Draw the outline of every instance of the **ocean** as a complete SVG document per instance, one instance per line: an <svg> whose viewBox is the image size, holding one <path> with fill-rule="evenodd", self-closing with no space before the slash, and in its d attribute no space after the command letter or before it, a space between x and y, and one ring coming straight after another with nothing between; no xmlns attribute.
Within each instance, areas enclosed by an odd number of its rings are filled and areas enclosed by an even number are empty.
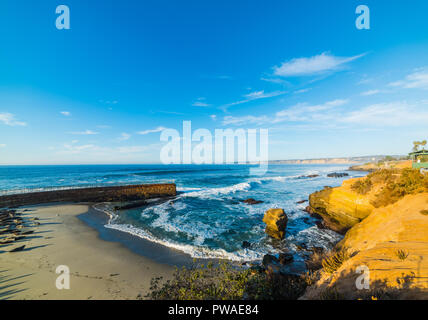
<svg viewBox="0 0 428 320"><path fill-rule="evenodd" d="M59 166L0 166L0 195L66 188L77 188L93 186L108 186L147 183L176 183L178 194L175 199L145 207L114 212L109 204L99 204L94 207L108 212L111 217L105 227L129 233L183 252L195 258L219 258L237 261L252 261L259 260L267 253L275 254L285 249L295 253L297 260L302 257L298 250L300 246L331 248L342 236L330 230L320 229L315 225L316 220L302 210L309 204L296 202L307 199L310 194L327 186L339 186L344 179L365 175L360 172L347 171L349 165L269 165L269 171L264 176L254 176L250 174L250 165L93 165ZM265 226L262 221L265 211L270 208L283 208L289 218L285 239L281 241L267 237L264 231ZM343 178L331 178L326 175L333 172L346 172L350 176ZM248 205L240 201L248 198L263 201L260 205ZM242 248L244 240L252 245L248 248ZM319 175L316 177L306 177L309 175Z"/></svg>

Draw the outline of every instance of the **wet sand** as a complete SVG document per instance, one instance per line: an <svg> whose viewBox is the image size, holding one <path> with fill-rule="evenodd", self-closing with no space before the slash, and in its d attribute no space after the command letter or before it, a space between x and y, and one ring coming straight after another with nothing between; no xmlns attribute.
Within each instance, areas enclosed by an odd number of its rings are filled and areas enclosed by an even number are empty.
<svg viewBox="0 0 428 320"><path fill-rule="evenodd" d="M25 220L36 216L40 225L31 229L35 232L14 243L0 246L0 299L138 299L142 299L149 290L151 278L161 276L167 279L171 277L174 270L172 261L176 261L178 265L187 264L191 259L166 248L136 239L130 235L102 227L106 217L86 204L56 204L36 206L18 209ZM56 268L62 264L70 269L70 289L58 290L56 286ZM7 252L13 248L25 244L25 249L20 252Z"/></svg>

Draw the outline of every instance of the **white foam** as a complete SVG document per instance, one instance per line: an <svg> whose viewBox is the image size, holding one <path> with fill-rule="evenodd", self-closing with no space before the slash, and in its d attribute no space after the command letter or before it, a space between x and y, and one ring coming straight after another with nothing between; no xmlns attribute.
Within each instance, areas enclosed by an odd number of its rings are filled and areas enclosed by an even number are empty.
<svg viewBox="0 0 428 320"><path fill-rule="evenodd" d="M183 252L190 255L192 258L207 259L226 259L234 261L253 261L262 259L264 253L247 249L243 249L233 252L228 252L222 249L211 249L204 246L200 246L187 244L181 244L174 242L156 238L149 232L129 225L109 224L104 227L117 230L131 234L139 237Z"/></svg>

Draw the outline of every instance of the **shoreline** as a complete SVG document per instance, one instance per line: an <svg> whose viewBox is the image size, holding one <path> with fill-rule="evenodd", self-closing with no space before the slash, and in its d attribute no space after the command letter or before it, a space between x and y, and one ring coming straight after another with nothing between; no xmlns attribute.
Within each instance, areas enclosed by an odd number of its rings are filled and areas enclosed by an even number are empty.
<svg viewBox="0 0 428 320"><path fill-rule="evenodd" d="M167 279L171 277L175 268L159 257L165 252L153 250L149 251L157 252L159 256L147 257L137 253L126 245L127 238L110 232L104 234L94 227L101 224L102 220L95 221L103 217L91 217L94 213L89 204L50 204L24 207L19 208L24 219L38 218L41 224L34 229L34 234L19 241L19 245L26 245L25 250L18 252L6 252L14 246L10 245L1 245L0 252L2 260L0 274L0 299L26 299L35 300L70 299L81 300L92 299L101 300L124 299L143 299L150 287L150 282L153 277L163 277ZM54 273L59 265L67 265L70 270L70 290L58 290L54 284L59 274Z"/></svg>

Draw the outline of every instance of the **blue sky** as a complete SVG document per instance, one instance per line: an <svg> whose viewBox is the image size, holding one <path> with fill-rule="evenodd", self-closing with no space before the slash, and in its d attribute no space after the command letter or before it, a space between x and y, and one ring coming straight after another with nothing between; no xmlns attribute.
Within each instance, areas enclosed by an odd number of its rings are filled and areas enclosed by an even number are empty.
<svg viewBox="0 0 428 320"><path fill-rule="evenodd" d="M206 128L213 132L217 128L269 128L269 159L285 159L390 154L404 154L410 151L413 140L428 139L428 1L237 1L161 1L109 0L19 1L3 0L0 5L0 164L152 163L158 163L160 149L164 143L160 141L160 128L174 128L181 131L182 121L191 120L193 129ZM64 3L70 7L71 30L57 30L55 7ZM358 30L355 26L355 8L363 3L370 8L370 30Z"/></svg>

